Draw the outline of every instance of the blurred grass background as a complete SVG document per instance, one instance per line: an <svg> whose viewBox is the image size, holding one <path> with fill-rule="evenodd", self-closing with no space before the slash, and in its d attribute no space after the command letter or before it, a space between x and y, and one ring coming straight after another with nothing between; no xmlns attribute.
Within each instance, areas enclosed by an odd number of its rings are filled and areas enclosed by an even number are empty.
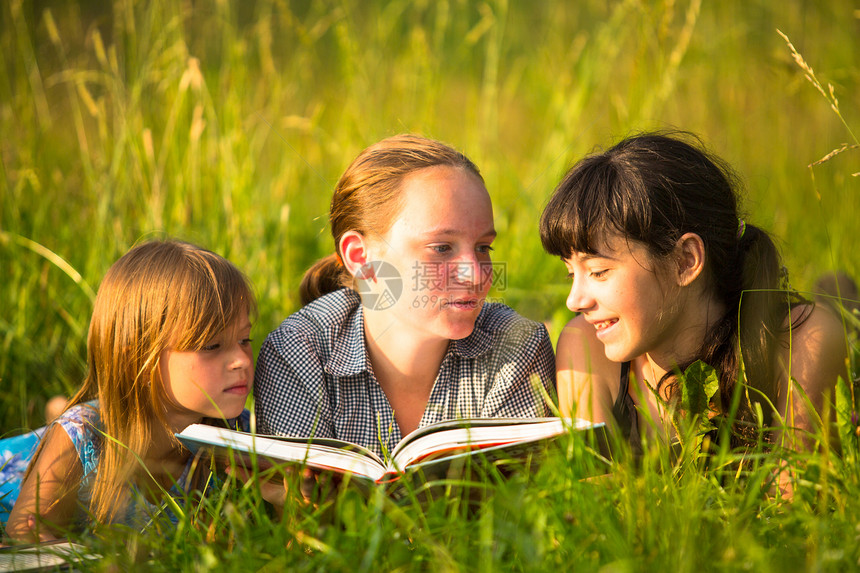
<svg viewBox="0 0 860 573"><path fill-rule="evenodd" d="M341 172L362 148L384 137L409 130L447 141L477 161L494 201L497 230L495 260L507 265L507 288L492 293L531 318L549 321L554 338L567 317L565 268L541 251L537 219L556 183L576 158L636 130L673 127L697 132L711 149L733 164L744 180L747 218L777 235L797 289L810 290L821 273L838 269L857 277L860 150L851 148L810 169L809 165L855 139L860 122L860 8L853 0L655 0L550 2L518 0L346 0L166 1L7 0L0 8L0 435L41 425L45 397L74 391L84 375L86 334L94 292L109 265L137 241L164 234L196 242L229 257L253 279L261 303L255 345L298 305L297 286L304 269L333 248L325 220L331 191ZM788 505L765 494L779 457L752 455L741 461L715 458L706 472L695 454L672 461L665 450L653 452L638 469L622 464L601 482L582 481L590 463L576 438L540 465L509 479L479 479L476 487L486 496L478 508L454 494L432 504L395 506L383 494L364 500L348 489L321 506L288 503L281 521L264 511L252 487L229 487L187 513L171 531L103 536L97 544L104 570L254 570L603 571L847 571L860 564L856 515L860 514L860 461L855 440L841 458L830 453L799 458L795 500ZM809 81L777 29L785 33L815 73L826 96Z"/></svg>
<svg viewBox="0 0 860 573"><path fill-rule="evenodd" d="M137 241L164 234L200 243L233 260L254 281L261 303L256 342L298 306L297 287L304 268L333 249L326 217L331 191L339 175L362 148L390 134L416 132L448 142L468 154L482 170L494 202L498 237L494 259L507 265L507 289L492 293L524 314L558 328L569 315L563 307L567 286L563 265L542 252L536 229L541 209L560 177L578 157L635 130L676 127L698 133L712 150L732 163L745 181L747 218L777 234L797 289L809 290L820 273L839 268L857 277L858 234L860 150L851 149L814 168L807 167L843 143L856 144L846 126L858 126L860 62L860 10L852 0L769 2L765 1L639 0L556 2L438 0L434 1L261 0L235 3L219 0L82 2L11 0L0 5L0 286L0 433L41 425L45 396L73 391L84 375L86 333L94 290L110 264ZM844 123L804 75L777 29L787 34L824 86L833 85Z"/></svg>

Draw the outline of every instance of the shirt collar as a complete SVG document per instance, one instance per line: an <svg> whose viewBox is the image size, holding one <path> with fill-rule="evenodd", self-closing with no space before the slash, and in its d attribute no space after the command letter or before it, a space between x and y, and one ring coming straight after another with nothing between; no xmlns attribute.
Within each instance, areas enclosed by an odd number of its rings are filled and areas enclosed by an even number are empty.
<svg viewBox="0 0 860 573"><path fill-rule="evenodd" d="M371 371L364 334L363 308L361 304L360 295L350 289L345 289L347 302L351 308L340 332L336 335L331 355L325 365L325 370L331 374L338 377L351 376Z"/></svg>
<svg viewBox="0 0 860 573"><path fill-rule="evenodd" d="M462 339L456 340L450 347L451 351L460 356L466 358L475 358L485 353L491 349L494 337L492 332L483 329L483 325L485 321L485 315L489 312L487 303L484 303L480 313L476 321L474 330L470 335Z"/></svg>

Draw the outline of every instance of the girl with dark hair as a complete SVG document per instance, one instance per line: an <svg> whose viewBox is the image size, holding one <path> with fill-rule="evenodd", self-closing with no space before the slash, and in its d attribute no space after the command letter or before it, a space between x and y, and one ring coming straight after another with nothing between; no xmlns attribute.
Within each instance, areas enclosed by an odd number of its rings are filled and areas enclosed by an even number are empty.
<svg viewBox="0 0 860 573"><path fill-rule="evenodd" d="M707 153L688 135L645 134L629 137L606 151L583 158L565 175L541 216L540 231L545 251L562 258L573 284L566 305L577 314L564 329L557 346L557 378L561 413L607 423L624 433L635 452L641 448L640 436L656 431L647 418L668 429L667 415L681 397L676 374L699 360L716 369L720 385L709 406L714 414L727 416L742 380L747 389L733 418L733 444L737 445L756 441L756 402L760 403L765 425L784 426L797 431L772 433L768 439L784 438L788 447L804 446L815 429L816 413L808 410L799 386L819 413L840 375L846 379L846 346L840 321L825 307L815 306L791 290L777 250L768 234L739 217L736 177L725 163Z"/></svg>
<svg viewBox="0 0 860 573"><path fill-rule="evenodd" d="M356 443L383 455L412 430L435 422L460 417L531 417L549 414L543 396L556 394L552 347L545 327L520 316L503 304L485 302L493 278L490 250L496 234L490 197L477 167L461 153L440 142L413 135L401 135L385 139L363 150L347 169L336 186L329 211L334 251L307 272L300 291L305 305L271 333L261 348L255 382L256 415L260 432L305 437L331 437ZM541 392L532 387L532 377L538 378Z"/></svg>

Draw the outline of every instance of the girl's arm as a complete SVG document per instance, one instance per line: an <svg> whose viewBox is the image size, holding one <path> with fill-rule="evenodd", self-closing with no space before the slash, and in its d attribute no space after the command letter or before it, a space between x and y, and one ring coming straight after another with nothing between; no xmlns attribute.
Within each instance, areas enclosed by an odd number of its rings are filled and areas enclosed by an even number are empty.
<svg viewBox="0 0 860 573"><path fill-rule="evenodd" d="M79 456L67 432L58 424L54 424L45 432L44 442L30 466L21 487L21 491L11 513L6 529L6 534L12 539L25 542L38 542L59 539L72 523L77 506L77 497L83 471Z"/></svg>
<svg viewBox="0 0 860 573"><path fill-rule="evenodd" d="M843 380L848 380L846 339L841 321L829 308L819 305L813 308L806 320L792 330L788 346L780 351L780 359L783 372L777 406L787 427L796 429L783 437L784 445L793 449L810 449L820 429L817 418L822 415L825 401L829 400L831 404L829 411L830 419L823 422L831 422L836 418L833 406L837 379L841 376ZM793 388L790 379L796 380L815 410L810 412L805 399ZM830 431L831 439L838 440L838 433Z"/></svg>
<svg viewBox="0 0 860 573"><path fill-rule="evenodd" d="M617 365L606 358L603 345L595 336L595 329L578 316L570 321L563 330L559 338L556 351L556 365L560 415L583 418L596 423L610 422L612 418L613 390L619 383L616 379L613 384L611 373L617 370Z"/></svg>
<svg viewBox="0 0 860 573"><path fill-rule="evenodd" d="M488 372L492 373L491 385L476 415L482 417L540 417L552 415L556 398L555 360L549 333L544 325L524 318L506 308L498 313L502 317L495 325L493 349L484 355L492 357L485 364Z"/></svg>

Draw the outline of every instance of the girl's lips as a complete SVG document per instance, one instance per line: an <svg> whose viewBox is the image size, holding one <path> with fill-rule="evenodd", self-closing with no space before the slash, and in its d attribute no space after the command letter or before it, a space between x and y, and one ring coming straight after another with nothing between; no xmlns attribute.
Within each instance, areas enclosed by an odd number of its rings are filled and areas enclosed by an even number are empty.
<svg viewBox="0 0 860 573"><path fill-rule="evenodd" d="M472 310L476 308L478 304L478 299L466 299L462 300L450 300L444 305L447 307L451 307L457 310Z"/></svg>
<svg viewBox="0 0 860 573"><path fill-rule="evenodd" d="M247 383L243 383L228 387L225 391L225 393L232 394L236 394L247 395L249 391L249 387Z"/></svg>
<svg viewBox="0 0 860 573"><path fill-rule="evenodd" d="M606 320L593 322L592 323L596 330L597 337L600 338L606 335L609 330L617 323L617 319L610 319Z"/></svg>

